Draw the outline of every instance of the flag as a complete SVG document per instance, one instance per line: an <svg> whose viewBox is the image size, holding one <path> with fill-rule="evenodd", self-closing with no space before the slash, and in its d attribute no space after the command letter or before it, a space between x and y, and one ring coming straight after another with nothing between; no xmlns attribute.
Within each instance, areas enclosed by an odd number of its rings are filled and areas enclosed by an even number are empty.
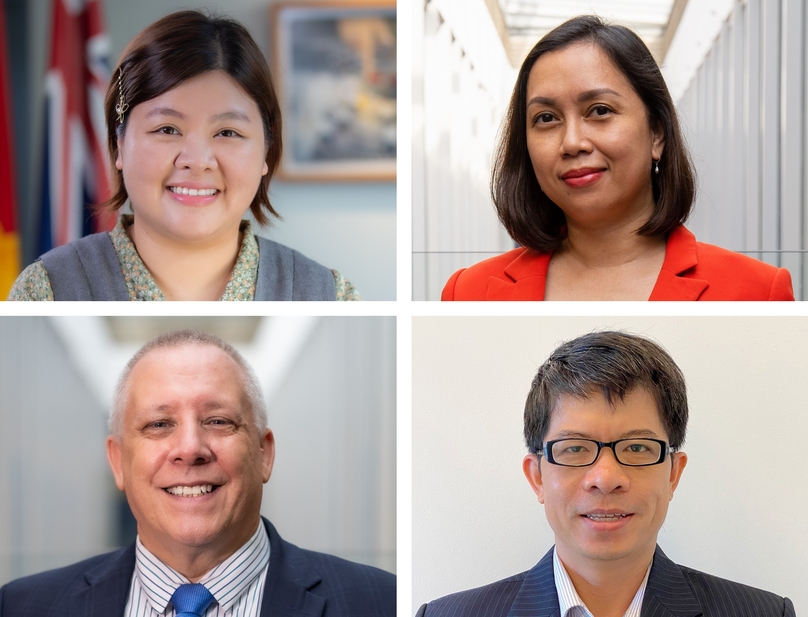
<svg viewBox="0 0 808 617"><path fill-rule="evenodd" d="M115 216L93 217L90 205L108 200L111 195L103 102L110 75L109 61L110 45L103 26L101 0L52 0L53 20L49 69L46 75L45 135L39 247L41 253L90 233L111 229L115 220Z"/></svg>
<svg viewBox="0 0 808 617"><path fill-rule="evenodd" d="M4 1L0 0L0 299L5 299L20 270L20 246L16 216L16 195L15 186L16 182L12 135L10 82L8 71L7 42Z"/></svg>

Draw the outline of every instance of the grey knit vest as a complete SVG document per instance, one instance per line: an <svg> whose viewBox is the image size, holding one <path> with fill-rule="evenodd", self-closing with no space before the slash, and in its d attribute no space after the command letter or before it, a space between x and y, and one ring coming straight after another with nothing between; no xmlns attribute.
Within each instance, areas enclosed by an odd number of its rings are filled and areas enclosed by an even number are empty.
<svg viewBox="0 0 808 617"><path fill-rule="evenodd" d="M85 237L66 245L55 248L43 255L40 259L48 274L55 300L82 301L129 301L129 296L119 261L108 233L99 233ZM331 271L294 250L267 239L257 236L259 248L259 266L254 299L258 301L291 300L336 300L335 282Z"/></svg>

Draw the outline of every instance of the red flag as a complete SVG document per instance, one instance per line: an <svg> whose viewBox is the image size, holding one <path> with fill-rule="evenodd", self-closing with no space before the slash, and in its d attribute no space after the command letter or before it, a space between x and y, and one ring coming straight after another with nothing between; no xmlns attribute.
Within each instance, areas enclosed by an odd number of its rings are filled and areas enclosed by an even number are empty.
<svg viewBox="0 0 808 617"><path fill-rule="evenodd" d="M15 185L16 181L11 130L10 84L8 72L7 43L4 1L0 0L0 298L5 299L20 270L20 247L16 216L16 196Z"/></svg>
<svg viewBox="0 0 808 617"><path fill-rule="evenodd" d="M89 205L106 201L111 196L103 105L104 96L110 75L109 62L110 44L104 29L100 0L53 0L53 24L50 63L46 78L46 106L44 166L40 243L40 253L89 233L109 229L114 225L115 216L93 219Z"/></svg>

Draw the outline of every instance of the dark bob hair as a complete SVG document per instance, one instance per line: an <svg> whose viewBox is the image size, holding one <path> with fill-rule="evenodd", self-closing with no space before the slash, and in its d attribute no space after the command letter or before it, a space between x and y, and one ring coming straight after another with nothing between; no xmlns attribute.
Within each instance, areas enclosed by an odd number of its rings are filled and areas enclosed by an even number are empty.
<svg viewBox="0 0 808 617"><path fill-rule="evenodd" d="M211 71L221 70L232 77L256 104L261 114L267 147L266 160L269 171L264 176L250 206L253 216L260 225L268 224L270 216L280 217L269 202L268 185L279 164L282 150L280 108L266 60L261 51L245 27L236 21L225 17L209 16L197 11L188 10L169 14L147 27L130 42L113 74L107 91L104 108L107 127L108 149L113 164L113 197L98 208L115 211L122 207L128 198L122 172L114 167L118 155L117 138L124 137L128 114L119 125L116 107L119 101L119 75L123 97L130 113L136 105L154 98L178 86L187 80Z"/></svg>
<svg viewBox="0 0 808 617"><path fill-rule="evenodd" d="M659 164L660 174L651 173L655 207L652 216L636 233L645 236L665 236L688 218L694 198L695 184L693 168L682 137L674 105L661 73L649 50L636 34L624 26L608 25L598 16L580 16L569 20L544 36L532 49L521 66L505 118L493 162L491 194L500 220L513 239L523 246L542 252L553 251L559 247L564 238L565 217L560 208L543 193L536 178L528 151L526 131L527 124L526 111L528 77L534 64L545 53L557 51L575 43L590 42L598 45L625 76L645 105L650 126L662 126L665 142L664 154Z"/></svg>
<svg viewBox="0 0 808 617"><path fill-rule="evenodd" d="M688 407L685 380L680 370L668 353L658 344L643 337L615 331L604 331L587 334L560 345L540 367L533 381L526 402L524 414L524 437L530 453L536 454L541 452L553 412L562 396L588 398L601 393L610 404L617 398L622 399L633 390L644 387L655 399L662 423L668 435L669 444L674 451L684 444L688 417Z"/></svg>

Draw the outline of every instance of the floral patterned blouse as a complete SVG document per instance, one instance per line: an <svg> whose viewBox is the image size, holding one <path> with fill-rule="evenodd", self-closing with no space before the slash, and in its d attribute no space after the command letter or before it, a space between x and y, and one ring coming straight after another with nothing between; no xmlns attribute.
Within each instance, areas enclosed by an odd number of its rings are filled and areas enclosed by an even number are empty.
<svg viewBox="0 0 808 617"><path fill-rule="evenodd" d="M134 222L133 215L122 215L116 226L109 234L120 263L128 292L130 301L161 301L166 300L151 274L142 261L126 230ZM234 268L220 301L254 301L259 259L258 243L252 231L251 223L246 220L241 222L240 228L243 238ZM53 301L53 294L47 271L39 260L23 270L15 282L8 297L8 301ZM336 300L341 301L361 300L360 295L351 283L335 270L331 270L336 285Z"/></svg>

